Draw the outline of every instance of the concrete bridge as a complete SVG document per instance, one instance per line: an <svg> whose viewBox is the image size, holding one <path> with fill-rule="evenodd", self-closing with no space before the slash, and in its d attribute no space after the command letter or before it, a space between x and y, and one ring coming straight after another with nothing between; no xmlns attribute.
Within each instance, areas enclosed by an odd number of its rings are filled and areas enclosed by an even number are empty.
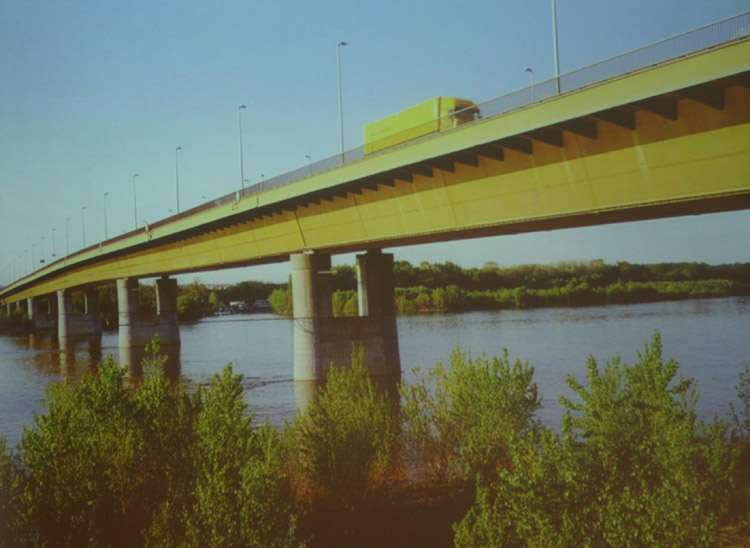
<svg viewBox="0 0 750 548"><path fill-rule="evenodd" d="M372 154L352 150L344 157L292 172L78 252L54 262L0 290L5 307L25 306L35 326L56 328L61 341L71 336L101 332L95 286L117 280L120 347L142 346L157 331L167 343L179 344L174 274L291 260L292 265L295 379L322 379L330 362L347 362L353 343L363 343L371 371L381 375L400 371L393 301L392 255L380 252L385 247L750 208L750 12L482 104L478 120L438 134L408 141ZM330 255L361 251L358 257L360 318L333 318L331 312ZM158 314L144 318L138 311L138 278L157 277ZM71 294L83 290L86 304L83 314L72 314Z"/></svg>

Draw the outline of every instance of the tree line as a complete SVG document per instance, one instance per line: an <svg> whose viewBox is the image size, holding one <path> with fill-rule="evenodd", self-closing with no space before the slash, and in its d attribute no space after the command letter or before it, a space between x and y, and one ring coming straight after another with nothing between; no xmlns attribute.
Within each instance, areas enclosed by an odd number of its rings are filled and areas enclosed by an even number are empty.
<svg viewBox="0 0 750 548"><path fill-rule="evenodd" d="M738 545L750 538L750 366L740 373L737 389L740 404L724 419L703 422L696 417L693 380L678 377L679 365L664 359L658 332L631 366L616 358L601 366L590 358L585 379L567 378L576 399L559 398L566 410L558 432L541 424L536 414L541 405L532 365L508 357L475 357L456 348L449 361L425 373L415 369L417 383L400 385L400 405L388 398L366 374L366 356L357 353L349 367L333 367L310 405L282 429L256 424L247 406L242 379L229 366L192 392L160 375L158 348L152 346L145 379L138 387L128 386L124 371L109 358L75 387L64 381L47 388L45 409L25 431L18 447L9 451L0 439L0 538L3 546L130 547L153 546L275 547L400 546L512 547L647 546L705 547Z"/></svg>
<svg viewBox="0 0 750 548"><path fill-rule="evenodd" d="M677 263L635 264L621 262L611 265L598 260L589 262L565 262L552 265L525 265L503 268L490 261L481 268L463 268L451 262L439 263L422 262L418 267L404 261L396 261L394 267L396 312L402 314L471 310L620 304L669 300L750 295L750 263L711 265L700 263ZM334 316L357 315L356 272L353 266L343 265L332 268ZM291 288L278 288L271 296L271 303L277 314L292 314Z"/></svg>

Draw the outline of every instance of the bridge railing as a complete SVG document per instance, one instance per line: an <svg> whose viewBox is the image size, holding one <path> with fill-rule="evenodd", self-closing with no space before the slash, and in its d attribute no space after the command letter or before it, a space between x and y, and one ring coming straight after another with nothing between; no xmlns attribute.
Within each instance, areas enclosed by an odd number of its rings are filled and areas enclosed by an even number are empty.
<svg viewBox="0 0 750 548"><path fill-rule="evenodd" d="M736 16L698 28L581 68L559 76L478 104L481 118L485 119L503 114L553 97L559 94L573 91L655 65L750 36L750 11ZM318 161L245 188L240 195L247 196L330 170L364 158L364 148L360 146L337 155ZM234 199L234 195L227 195L227 201ZM436 134L418 139L432 138Z"/></svg>

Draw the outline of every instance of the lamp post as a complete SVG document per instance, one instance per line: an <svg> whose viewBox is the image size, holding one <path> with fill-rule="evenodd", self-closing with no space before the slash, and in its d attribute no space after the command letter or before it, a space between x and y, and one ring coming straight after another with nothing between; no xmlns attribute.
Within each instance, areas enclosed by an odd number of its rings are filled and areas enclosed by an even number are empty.
<svg viewBox="0 0 750 548"><path fill-rule="evenodd" d="M177 146L175 150L175 160L176 182L176 202L177 206L176 210L179 215L180 210L179 193L179 182L178 159L178 151L182 150L182 147Z"/></svg>
<svg viewBox="0 0 750 548"><path fill-rule="evenodd" d="M137 218L137 210L136 191L135 178L139 176L139 175L140 174L136 173L132 176L133 184L133 192L134 214L134 228L136 231L138 227Z"/></svg>
<svg viewBox="0 0 750 548"><path fill-rule="evenodd" d="M55 238L56 228L53 228L52 231L52 256L53 258L56 257L55 248Z"/></svg>
<svg viewBox="0 0 750 548"><path fill-rule="evenodd" d="M555 71L556 91L559 95L561 90L560 85L559 60L558 49L557 26L556 4L556 0L551 0L552 15L553 21L553 44L554 66Z"/></svg>
<svg viewBox="0 0 750 548"><path fill-rule="evenodd" d="M312 175L311 162L311 156L309 155L305 155L305 157L308 161L309 175Z"/></svg>
<svg viewBox="0 0 750 548"><path fill-rule="evenodd" d="M340 131L341 157L341 164L344 165L344 144L343 121L342 92L341 71L340 48L347 45L347 42L342 41L337 44L337 63L338 85L338 95L339 111Z"/></svg>
<svg viewBox="0 0 750 548"><path fill-rule="evenodd" d="M104 225L105 241L108 240L107 214L106 201L106 197L108 196L108 192L103 193L103 205L104 221Z"/></svg>
<svg viewBox="0 0 750 548"><path fill-rule="evenodd" d="M243 151L242 128L242 119L241 114L243 109L246 109L246 105L240 105L238 109L239 136L240 161L241 175L241 187L244 191L244 168Z"/></svg>
<svg viewBox="0 0 750 548"><path fill-rule="evenodd" d="M83 248L87 247L86 246L85 233L84 212L86 210L86 206L82 206L81 211L81 218L82 232L82 236Z"/></svg>
<svg viewBox="0 0 750 548"><path fill-rule="evenodd" d="M533 69L529 67L527 67L526 69L525 67L525 72L529 73L530 79L531 98L532 102L533 102L535 98L534 89L534 82Z"/></svg>
<svg viewBox="0 0 750 548"><path fill-rule="evenodd" d="M44 243L45 237L41 235L40 246L40 264L44 264L45 263L44 254Z"/></svg>

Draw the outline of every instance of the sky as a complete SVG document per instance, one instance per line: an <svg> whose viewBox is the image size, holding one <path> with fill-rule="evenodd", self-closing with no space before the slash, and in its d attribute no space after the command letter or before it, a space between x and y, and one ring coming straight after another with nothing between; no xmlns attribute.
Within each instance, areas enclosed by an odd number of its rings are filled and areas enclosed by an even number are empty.
<svg viewBox="0 0 750 548"><path fill-rule="evenodd" d="M529 85L528 66L537 82L553 77L552 16L550 0L378 1L309 0L215 1L0 0L0 285L44 258L82 248L105 238L105 213L109 237L175 213L178 167L181 211L240 188L239 105L248 105L242 112L244 174L251 184L307 164L337 154L339 146L337 43L347 41L340 49L345 148L361 146L363 125L435 96L457 96L481 102ZM475 268L490 260L502 265L600 259L610 262L704 261L712 264L750 261L750 212L744 211L388 249L398 260L448 262ZM556 0L560 67L562 73L748 10L749 0ZM182 276L178 279L230 284L249 279L285 281L289 272L288 263ZM334 264L354 262L351 255L334 257Z"/></svg>

